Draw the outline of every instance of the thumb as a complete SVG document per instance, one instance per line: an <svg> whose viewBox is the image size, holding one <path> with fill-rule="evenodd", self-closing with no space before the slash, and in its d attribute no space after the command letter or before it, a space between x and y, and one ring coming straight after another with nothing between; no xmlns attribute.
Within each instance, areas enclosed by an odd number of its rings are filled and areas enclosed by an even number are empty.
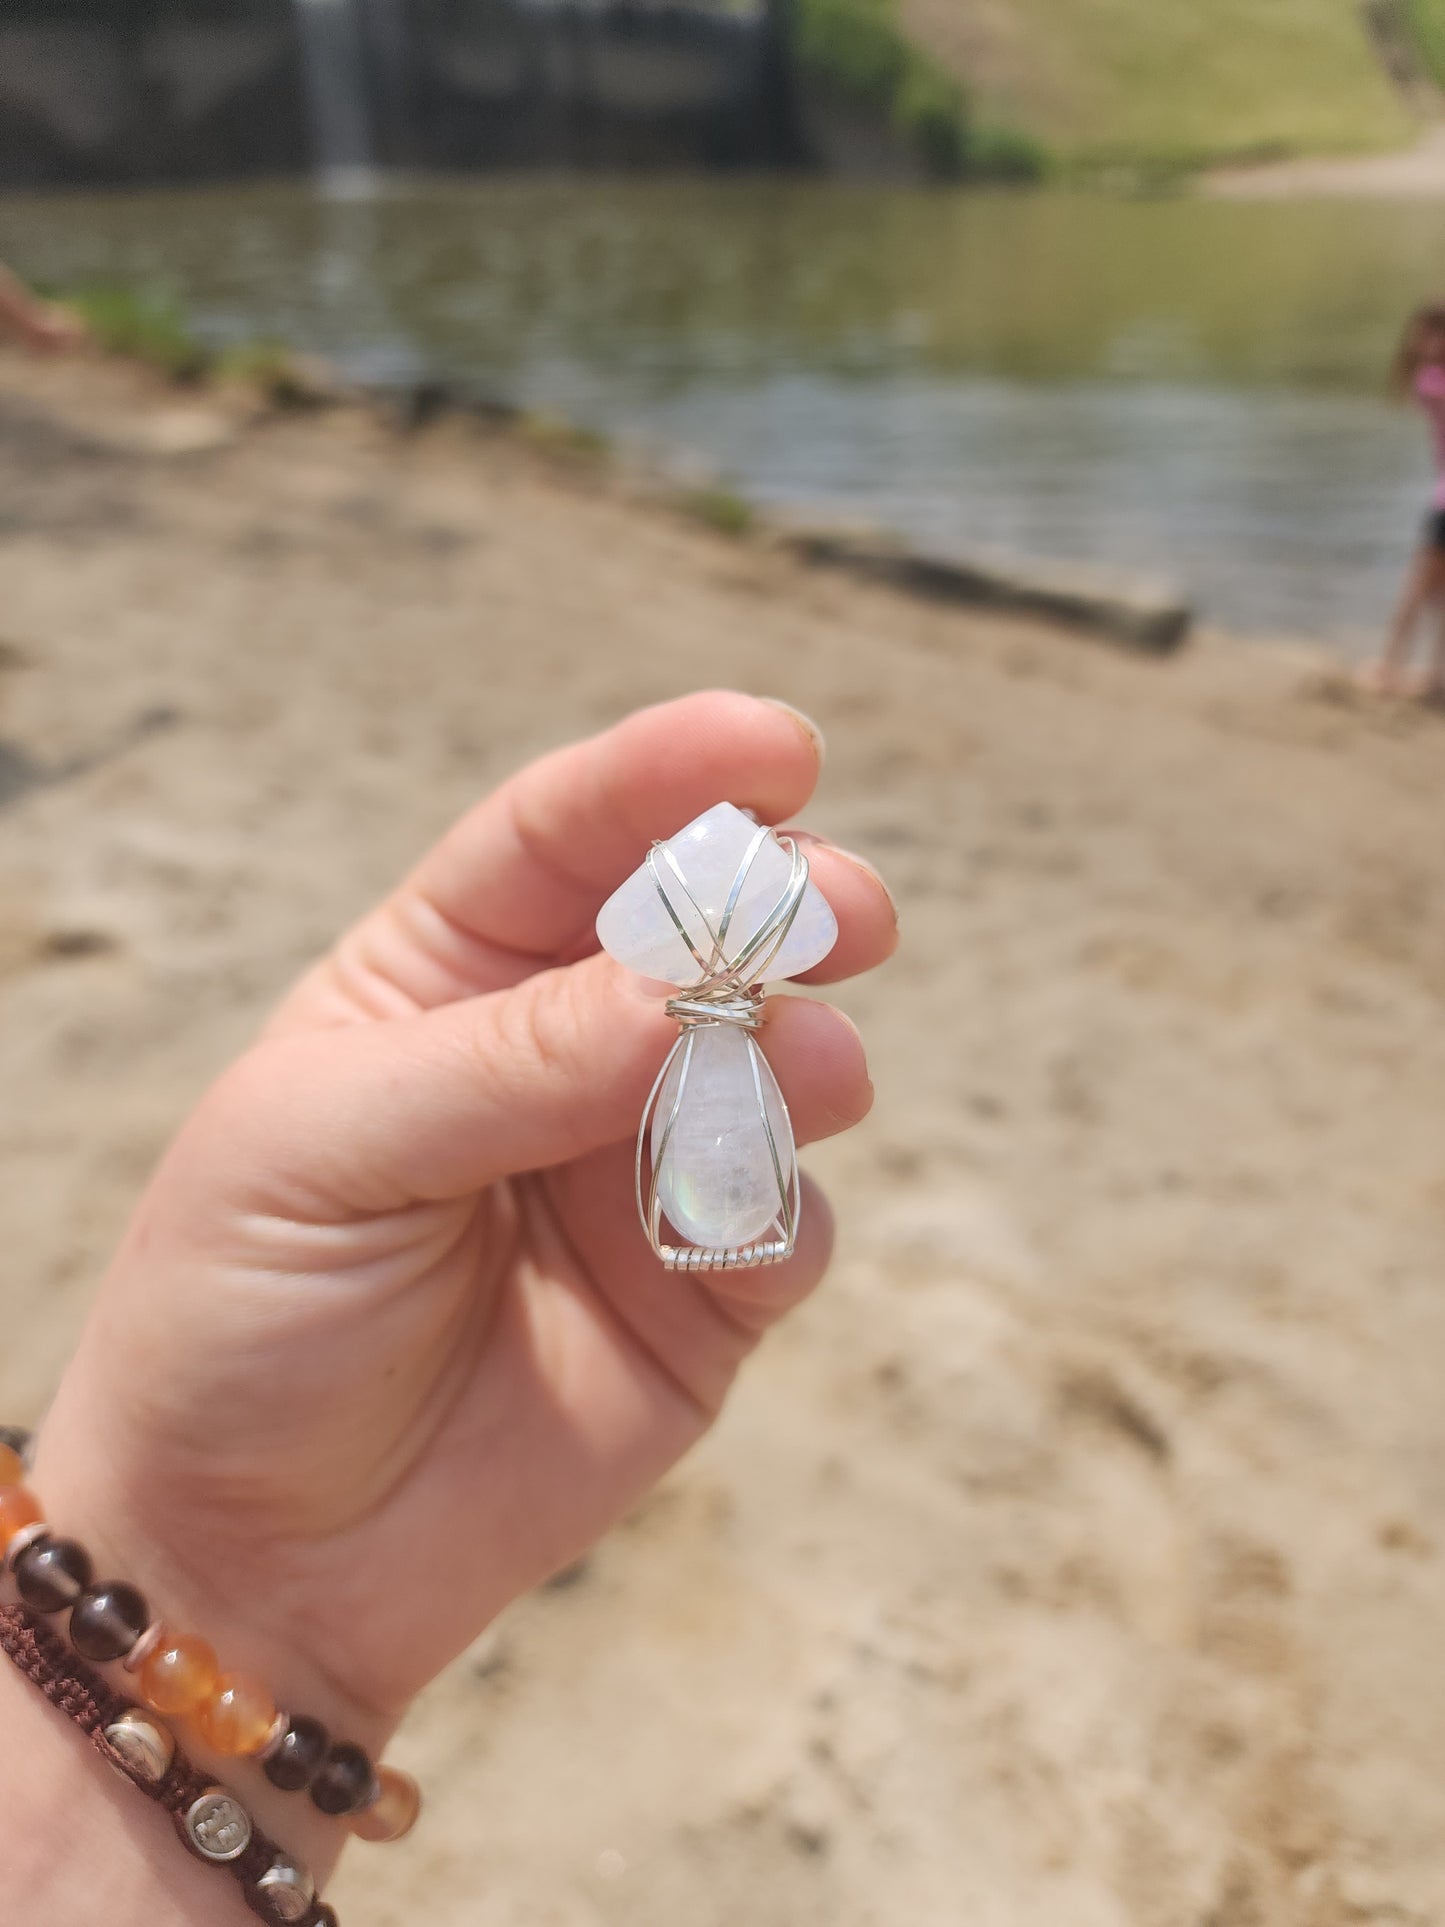
<svg viewBox="0 0 1445 1927"><path fill-rule="evenodd" d="M261 1044L228 1073L196 1115L202 1138L220 1131L230 1189L239 1208L322 1222L466 1196L505 1176L566 1161L630 1135L676 1031L661 998L603 954L532 976L514 987L403 1019L284 1036Z"/></svg>

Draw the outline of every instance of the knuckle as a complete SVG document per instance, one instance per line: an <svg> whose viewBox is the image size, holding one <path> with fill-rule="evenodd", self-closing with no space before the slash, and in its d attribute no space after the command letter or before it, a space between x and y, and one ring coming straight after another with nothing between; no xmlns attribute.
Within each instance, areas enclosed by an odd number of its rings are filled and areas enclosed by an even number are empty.
<svg viewBox="0 0 1445 1927"><path fill-rule="evenodd" d="M500 1040L509 1079L530 1080L539 1073L548 1078L565 1079L575 1071L579 1053L580 1017L574 973L564 969L546 972L527 980L506 998L500 1028Z"/></svg>

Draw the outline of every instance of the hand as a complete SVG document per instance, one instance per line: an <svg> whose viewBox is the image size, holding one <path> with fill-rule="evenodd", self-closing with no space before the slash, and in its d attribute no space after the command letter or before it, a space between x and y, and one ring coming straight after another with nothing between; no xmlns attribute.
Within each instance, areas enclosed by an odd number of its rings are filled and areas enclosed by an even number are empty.
<svg viewBox="0 0 1445 1927"><path fill-rule="evenodd" d="M258 1043L201 1102L148 1187L41 1432L34 1483L53 1527L94 1543L110 1575L133 1578L170 1623L203 1633L229 1663L256 1668L291 1709L330 1718L361 1743L379 1744L411 1699L504 1605L590 1546L702 1434L759 1335L819 1282L831 1247L828 1209L807 1185L797 1255L778 1268L690 1277L667 1273L648 1251L633 1204L632 1141L650 1084L675 1033L657 994L597 952L591 926L600 903L662 838L723 797L778 823L806 803L817 779L819 746L793 711L719 692L667 704L531 766L480 805L295 989ZM806 999L775 999L761 1038L789 1100L800 1143L844 1129L864 1116L872 1095L857 1034L839 1012ZM893 950L896 920L886 891L868 866L815 839L807 851L841 932L816 981L867 970Z"/></svg>
<svg viewBox="0 0 1445 1927"><path fill-rule="evenodd" d="M75 311L63 305L40 299L12 272L0 263L0 335L8 327L22 344L37 352L58 352L77 348L87 340L88 334L84 321Z"/></svg>
<svg viewBox="0 0 1445 1927"><path fill-rule="evenodd" d="M27 318L24 334L27 345L41 353L62 353L76 351L89 340L89 332L83 319L71 309L59 303L41 302L34 304Z"/></svg>

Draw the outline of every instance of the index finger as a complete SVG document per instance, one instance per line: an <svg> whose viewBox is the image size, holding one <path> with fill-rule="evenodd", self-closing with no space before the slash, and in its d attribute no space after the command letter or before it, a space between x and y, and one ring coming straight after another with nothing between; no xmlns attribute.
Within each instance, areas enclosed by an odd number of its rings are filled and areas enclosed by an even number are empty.
<svg viewBox="0 0 1445 1927"><path fill-rule="evenodd" d="M725 689L688 695L635 713L601 734L550 753L520 771L466 814L383 904L352 931L284 1006L279 1026L366 1016L399 1015L512 985L533 971L593 947L592 926L600 902L635 868L649 847L724 798L752 811L766 824L786 820L812 796L821 764L822 737L806 717L783 703Z"/></svg>

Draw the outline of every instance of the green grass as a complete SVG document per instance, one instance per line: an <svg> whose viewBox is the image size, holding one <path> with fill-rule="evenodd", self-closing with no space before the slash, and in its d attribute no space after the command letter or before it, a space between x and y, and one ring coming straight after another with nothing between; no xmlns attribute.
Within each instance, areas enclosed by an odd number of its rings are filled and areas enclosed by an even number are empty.
<svg viewBox="0 0 1445 1927"><path fill-rule="evenodd" d="M1363 152L1408 144L1418 128L1384 72L1366 27L1360 0L899 0L898 25L947 72L959 76L980 123L1018 129L1067 165L1139 167L1158 180L1209 161L1307 152ZM1412 9L1422 47L1433 47L1445 73L1445 0L1399 0Z"/></svg>
<svg viewBox="0 0 1445 1927"><path fill-rule="evenodd" d="M603 433L562 416L540 411L528 411L518 416L513 425L518 435L528 444L545 455L573 461L598 462L610 453L610 443Z"/></svg>
<svg viewBox="0 0 1445 1927"><path fill-rule="evenodd" d="M42 288L41 292L79 314L94 341L104 352L141 363L177 383L220 381L247 387L277 408L310 406L323 397L321 387L284 343L262 338L215 349L194 334L182 304L164 288L153 284L97 283L88 285Z"/></svg>
<svg viewBox="0 0 1445 1927"><path fill-rule="evenodd" d="M1407 26L1419 51L1422 63L1436 83L1445 86L1445 0L1399 0Z"/></svg>
<svg viewBox="0 0 1445 1927"><path fill-rule="evenodd" d="M757 525L757 511L745 497L726 485L714 484L683 492L675 498L675 505L680 512L714 532L735 539L741 539L751 533Z"/></svg>
<svg viewBox="0 0 1445 1927"><path fill-rule="evenodd" d="M121 285L97 284L57 292L57 298L81 316L97 344L107 352L137 360L180 382L198 380L211 371L212 355L192 333L180 305L162 289Z"/></svg>

